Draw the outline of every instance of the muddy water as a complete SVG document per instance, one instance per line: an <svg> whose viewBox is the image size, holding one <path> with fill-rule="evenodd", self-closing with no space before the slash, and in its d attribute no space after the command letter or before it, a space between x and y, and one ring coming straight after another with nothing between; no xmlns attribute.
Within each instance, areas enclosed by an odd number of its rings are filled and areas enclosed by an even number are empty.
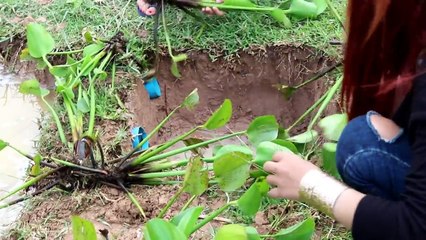
<svg viewBox="0 0 426 240"><path fill-rule="evenodd" d="M30 96L24 96L18 92L18 83L23 80L16 75L6 74L3 67L0 64L0 139L5 141L27 153L33 153L35 148L34 143L38 135L38 127L37 120L40 116L40 109L35 98ZM28 160L15 152L11 148L7 148L0 152L0 197L21 184L25 178L27 168L29 164ZM16 220L19 215L22 205L18 205L4 209L0 209L0 236Z"/></svg>

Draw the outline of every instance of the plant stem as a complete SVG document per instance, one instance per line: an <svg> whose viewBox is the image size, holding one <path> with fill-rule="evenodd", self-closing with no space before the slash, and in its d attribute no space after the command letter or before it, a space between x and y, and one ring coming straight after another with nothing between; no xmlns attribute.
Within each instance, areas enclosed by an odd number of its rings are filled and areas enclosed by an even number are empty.
<svg viewBox="0 0 426 240"><path fill-rule="evenodd" d="M146 138L145 138L129 153L122 159L118 166L119 167L130 157L141 147L155 134L159 131L166 122L170 119L172 115L176 113L182 106L181 105L177 107L171 112L149 133ZM144 154L143 152L142 155Z"/></svg>
<svg viewBox="0 0 426 240"><path fill-rule="evenodd" d="M186 170L182 170L180 171L160 172L147 173L141 174L129 174L130 177L135 177L144 179L161 178L168 177L181 176L185 175Z"/></svg>
<svg viewBox="0 0 426 240"><path fill-rule="evenodd" d="M92 172L95 173L99 173L104 175L108 175L108 173L106 171L98 169L91 168L74 164L70 162L58 159L54 157L49 158L54 161L65 166L66 166L79 169L86 171Z"/></svg>
<svg viewBox="0 0 426 240"><path fill-rule="evenodd" d="M121 181L117 181L118 185L126 192L129 198L132 202L138 209L145 220L146 218L146 216L144 211L139 202L133 194L125 187Z"/></svg>
<svg viewBox="0 0 426 240"><path fill-rule="evenodd" d="M320 105L324 100L327 96L330 90L326 90L328 91L319 99L306 111L289 127L285 130L288 132L294 127L298 125L301 121L305 119L307 115L308 115Z"/></svg>
<svg viewBox="0 0 426 240"><path fill-rule="evenodd" d="M74 50L63 52L51 52L47 54L49 55L58 55L73 54L83 52L84 49L77 49L79 50Z"/></svg>
<svg viewBox="0 0 426 240"><path fill-rule="evenodd" d="M333 65L328 68L321 71L314 76L302 83L294 87L295 88L297 89L302 87L306 85L319 79L328 73L334 70L338 67L342 65L342 62L339 62Z"/></svg>
<svg viewBox="0 0 426 240"><path fill-rule="evenodd" d="M51 105L43 98L45 97L41 97L41 99L44 103L49 109L55 122L58 129L58 133L60 137L61 141L64 145L67 145L67 141L65 135L63 127L58 115Z"/></svg>
<svg viewBox="0 0 426 240"><path fill-rule="evenodd" d="M327 5L330 9L335 18L337 19L343 29L344 31L345 29L345 27L340 15L339 14L336 9L333 5L330 0L326 0Z"/></svg>
<svg viewBox="0 0 426 240"><path fill-rule="evenodd" d="M167 169L174 168L186 165L189 161L190 160L181 160L179 161L171 161L164 163L156 164L152 164L152 166L147 166L148 171L151 172L155 172Z"/></svg>
<svg viewBox="0 0 426 240"><path fill-rule="evenodd" d="M194 149L201 147L220 141L230 138L240 135L244 134L247 132L245 131L240 131L242 132L238 132L231 134L227 135L217 138L209 140L196 144L177 149L161 154L156 155L145 160L143 163L146 163L163 159L172 156L188 151Z"/></svg>
<svg viewBox="0 0 426 240"><path fill-rule="evenodd" d="M145 179L159 178L170 177L180 176L184 176L186 172L186 170L181 170L177 171L161 172L154 172L139 174L129 174L130 177L135 177ZM208 171L212 170L211 166L210 168L206 168L201 170L202 171Z"/></svg>
<svg viewBox="0 0 426 240"><path fill-rule="evenodd" d="M21 185L16 188L9 193L4 196L0 198L0 202L22 190L27 188L33 185L43 179L52 174L56 172L59 168L48 171L48 172L45 173L33 178Z"/></svg>
<svg viewBox="0 0 426 240"><path fill-rule="evenodd" d="M182 207L181 212L185 211L189 206L195 199L197 196L198 195L192 195L190 199L186 202L184 206Z"/></svg>
<svg viewBox="0 0 426 240"><path fill-rule="evenodd" d="M313 127L317 121L321 116L322 113L328 105L335 94L338 90L342 84L343 80L343 76L340 76L338 79L326 95L326 97L318 110L318 111L315 116L311 121L307 129L307 131L313 130L312 129Z"/></svg>
<svg viewBox="0 0 426 240"><path fill-rule="evenodd" d="M111 93L114 92L115 88L115 81L116 67L116 63L114 62L112 66L111 79Z"/></svg>
<svg viewBox="0 0 426 240"><path fill-rule="evenodd" d="M214 211L207 216L201 221L191 230L190 234L194 233L196 231L211 221L216 217L219 215L231 206L236 204L237 202L235 201L233 201L226 204L220 208Z"/></svg>
<svg viewBox="0 0 426 240"><path fill-rule="evenodd" d="M89 118L88 135L92 137L93 137L94 126L95 122L95 117L96 107L95 103L96 95L94 87L94 84L90 84L90 111Z"/></svg>
<svg viewBox="0 0 426 240"><path fill-rule="evenodd" d="M160 14L161 14L162 18L164 34L165 34L166 41L168 48L169 55L173 58L174 57L172 52L172 48L170 38L168 34L167 25L164 12L165 10L164 0L162 0L162 6L161 10L162 10Z"/></svg>
<svg viewBox="0 0 426 240"><path fill-rule="evenodd" d="M208 2L201 1L199 4L202 7L216 7L222 9L238 10L255 11L272 11L277 10L277 8L271 7L259 7L261 6L253 7L237 6L221 4Z"/></svg>
<svg viewBox="0 0 426 240"><path fill-rule="evenodd" d="M141 163L145 163L145 160L158 154L172 146L178 142L186 138L191 135L199 129L203 127L202 126L198 126L183 134L170 141L169 141L157 148L152 151L147 153L148 154L143 154L139 157L135 159L135 160L131 162L130 166L135 166Z"/></svg>
<svg viewBox="0 0 426 240"><path fill-rule="evenodd" d="M77 133L76 124L76 119L73 111L71 107L72 103L73 104L66 94L62 94L64 99L64 104L67 111L68 116L72 133L73 143L77 142L79 139L79 137Z"/></svg>
<svg viewBox="0 0 426 240"><path fill-rule="evenodd" d="M167 204L161 211L157 217L159 218L163 218L166 213L170 207L174 204L179 197L180 197L184 190L184 187L182 187L182 189L181 187L177 193L176 191L176 194L171 198Z"/></svg>

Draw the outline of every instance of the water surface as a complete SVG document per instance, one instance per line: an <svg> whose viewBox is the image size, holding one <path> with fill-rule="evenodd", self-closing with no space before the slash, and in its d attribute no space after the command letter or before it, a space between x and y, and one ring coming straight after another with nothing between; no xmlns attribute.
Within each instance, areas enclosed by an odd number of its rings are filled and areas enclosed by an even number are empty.
<svg viewBox="0 0 426 240"><path fill-rule="evenodd" d="M24 79L16 75L10 74L6 74L4 67L0 65L0 139L6 141L25 152L32 154L34 153L35 145L39 132L39 128L37 122L40 116L40 109L36 98L31 96L25 96L19 93L19 83ZM29 165L29 161L8 147L0 152L0 197L21 184L25 179L27 169ZM22 204L0 210L0 235L17 219L22 208Z"/></svg>

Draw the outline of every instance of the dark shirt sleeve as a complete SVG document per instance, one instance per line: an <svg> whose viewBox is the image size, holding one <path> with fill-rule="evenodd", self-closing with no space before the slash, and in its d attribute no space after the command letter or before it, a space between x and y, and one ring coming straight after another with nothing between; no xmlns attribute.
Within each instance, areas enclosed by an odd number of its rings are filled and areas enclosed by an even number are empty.
<svg viewBox="0 0 426 240"><path fill-rule="evenodd" d="M392 201L369 195L363 198L359 204L355 213L352 232L354 239L368 240L371 239L396 239L400 240L405 239L415 240L426 239L426 74L416 78L413 85L409 119L407 129L409 135L411 140L411 146L413 157L410 171L406 178L406 190L399 201Z"/></svg>

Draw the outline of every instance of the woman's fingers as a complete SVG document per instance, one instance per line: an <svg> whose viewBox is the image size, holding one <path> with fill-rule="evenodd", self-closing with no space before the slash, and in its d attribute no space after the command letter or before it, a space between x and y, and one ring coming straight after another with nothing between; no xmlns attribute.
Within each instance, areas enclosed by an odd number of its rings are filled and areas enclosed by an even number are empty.
<svg viewBox="0 0 426 240"><path fill-rule="evenodd" d="M269 185L270 184L272 186L278 186L280 182L281 181L282 181L278 176L274 175L268 175L266 179Z"/></svg>
<svg viewBox="0 0 426 240"><path fill-rule="evenodd" d="M268 196L272 198L282 198L280 191L278 188L274 188L272 189L268 192Z"/></svg>
<svg viewBox="0 0 426 240"><path fill-rule="evenodd" d="M213 7L212 10L214 14L219 16L223 16L225 13L217 8L218 7Z"/></svg>
<svg viewBox="0 0 426 240"><path fill-rule="evenodd" d="M263 168L265 168L263 169L269 173L274 174L278 172L278 167L279 167L277 163L275 162L269 161L265 163Z"/></svg>
<svg viewBox="0 0 426 240"><path fill-rule="evenodd" d="M202 12L203 12L208 15L215 15L222 16L226 13L220 10L216 7L211 8L209 7L204 7L206 8L202 8ZM225 1L223 0L216 0L216 3L222 3Z"/></svg>

